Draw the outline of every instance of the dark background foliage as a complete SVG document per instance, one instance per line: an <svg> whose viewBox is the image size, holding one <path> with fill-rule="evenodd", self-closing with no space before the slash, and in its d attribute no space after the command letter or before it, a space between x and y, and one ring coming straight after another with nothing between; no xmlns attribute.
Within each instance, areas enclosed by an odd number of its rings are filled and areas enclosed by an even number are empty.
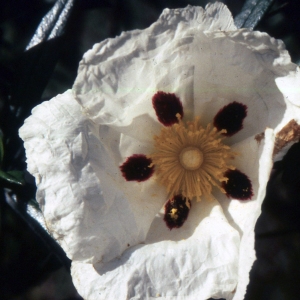
<svg viewBox="0 0 300 300"><path fill-rule="evenodd" d="M188 4L205 6L209 1L197 0L59 0L1 0L0 6L0 189L0 299L60 299L81 299L70 280L70 261L56 242L51 238L43 227L35 197L35 181L26 170L24 147L18 136L18 130L34 106L72 87L77 71L78 64L84 52L91 48L93 44L106 38L118 35L121 31L147 27L156 20L164 8L184 7ZM282 161L275 163L268 186L267 195L263 205L263 211L256 227L256 243L257 259L251 272L246 300L258 299L287 300L299 299L298 284L300 277L299 263L300 259L300 146L296 143ZM253 27L285 42L293 61L300 64L300 0L224 0L231 11L239 27ZM35 47L25 50L44 16L52 9L55 4L61 6L58 15L53 14L44 31L45 35ZM56 32L53 39L48 39L47 30L52 30L55 24L65 32ZM63 21L59 24L59 16L65 15ZM74 3L72 9L68 10L68 4Z"/></svg>

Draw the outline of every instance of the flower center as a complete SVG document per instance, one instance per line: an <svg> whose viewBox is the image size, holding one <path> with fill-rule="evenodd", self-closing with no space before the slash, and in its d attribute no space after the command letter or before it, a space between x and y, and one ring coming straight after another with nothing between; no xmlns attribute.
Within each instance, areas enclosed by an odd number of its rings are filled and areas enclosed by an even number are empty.
<svg viewBox="0 0 300 300"><path fill-rule="evenodd" d="M199 202L203 195L211 199L212 186L217 186L224 194L225 191L222 187L222 182L226 182L229 179L223 175L229 169L236 169L227 163L237 155L231 151L229 146L222 143L224 130L217 131L217 129L209 124L204 128L200 124L198 116L193 121L184 123L179 114L177 114L178 122L168 127L163 127L159 135L154 137L154 152L148 156L152 161L150 167L155 166L155 175L158 182L166 187L170 198L180 195L188 201L195 197ZM174 211L170 212L172 219L176 215Z"/></svg>
<svg viewBox="0 0 300 300"><path fill-rule="evenodd" d="M201 165L203 161L203 155L201 151L196 147L187 147L182 150L179 156L180 162L183 167L187 170L197 170Z"/></svg>

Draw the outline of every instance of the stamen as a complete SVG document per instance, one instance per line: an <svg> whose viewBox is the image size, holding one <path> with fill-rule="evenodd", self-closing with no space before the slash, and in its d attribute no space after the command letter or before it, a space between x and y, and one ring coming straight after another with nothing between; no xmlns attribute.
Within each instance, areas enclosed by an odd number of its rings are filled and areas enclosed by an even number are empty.
<svg viewBox="0 0 300 300"><path fill-rule="evenodd" d="M198 202L204 196L209 199L211 198L212 187L216 186L224 193L224 187L220 187L222 183L228 179L223 174L229 169L235 169L228 162L234 158L236 154L230 150L230 147L222 143L223 138L221 135L224 131L219 132L209 124L204 129L200 124L198 116L192 121L184 123L181 119L180 114L176 114L178 122L169 127L162 128L160 134L154 137L154 142L155 150L149 157L155 166L155 173L157 182L165 186L171 199L176 195L182 195L182 197L190 200L196 198Z"/></svg>

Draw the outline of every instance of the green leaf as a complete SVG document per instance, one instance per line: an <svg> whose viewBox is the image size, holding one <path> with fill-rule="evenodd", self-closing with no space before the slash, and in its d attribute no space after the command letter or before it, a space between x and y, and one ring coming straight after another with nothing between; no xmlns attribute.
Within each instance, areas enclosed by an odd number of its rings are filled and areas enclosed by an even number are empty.
<svg viewBox="0 0 300 300"><path fill-rule="evenodd" d="M28 203L28 204L32 206L37 210L41 212L41 209L38 202L37 203L36 199L31 198Z"/></svg>
<svg viewBox="0 0 300 300"><path fill-rule="evenodd" d="M0 178L4 179L4 180L14 184L20 185L24 185L25 181L24 180L24 175L22 171L11 171L5 172L1 170L0 171Z"/></svg>
<svg viewBox="0 0 300 300"><path fill-rule="evenodd" d="M267 10L271 5L274 0L246 0L244 3L242 10L239 14L235 17L234 22L238 29L239 28L243 28L241 27L253 29L258 23L260 21Z"/></svg>

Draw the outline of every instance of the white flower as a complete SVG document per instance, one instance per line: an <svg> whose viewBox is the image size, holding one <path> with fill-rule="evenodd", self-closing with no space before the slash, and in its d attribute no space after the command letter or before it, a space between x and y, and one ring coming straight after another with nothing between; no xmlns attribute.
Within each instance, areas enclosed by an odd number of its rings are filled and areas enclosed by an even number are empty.
<svg viewBox="0 0 300 300"><path fill-rule="evenodd" d="M283 43L263 33L235 29L231 14L222 3L207 5L206 10L196 6L173 10L165 9L158 21L148 28L123 33L114 39L108 39L96 45L84 55L73 89L37 106L20 130L20 135L24 141L27 155L28 170L35 176L38 188L37 197L43 211L48 229L72 260L72 276L79 293L86 299L206 299L210 297L242 300L249 280L249 272L255 259L254 242L254 226L260 213L272 164L275 138L279 154L295 140L294 129L300 122L300 78L298 68L292 63ZM186 130L186 136L192 136L192 141L184 142L178 148L181 155L176 162L179 171L174 175L163 162L171 156L162 157L164 142L173 130L172 148L176 143L176 135ZM237 168L248 179L245 193L237 188L238 198L224 182L231 176L226 170ZM148 173L138 178L129 178L125 164L136 155L153 163L144 165ZM161 99L172 98L178 107L182 104L183 109L170 114L175 118L167 128L161 119L170 117L155 101L155 97ZM199 189L191 177L170 185L186 168L209 171L194 173L207 181ZM217 145L215 151L210 147L197 151L196 135L205 130L208 123L213 123L218 132L207 130L201 143ZM183 207L187 212L180 225L175 222L181 218L179 206L164 207L167 200L180 194L184 203ZM218 159L218 167L214 165L214 159L207 159L207 151ZM193 121L198 116L200 125L186 125L187 120ZM226 110L225 123L216 118ZM235 117L235 108L242 109L242 116ZM244 201L233 198L252 199ZM168 217L175 225L168 223ZM215 142L222 135L222 140Z"/></svg>

